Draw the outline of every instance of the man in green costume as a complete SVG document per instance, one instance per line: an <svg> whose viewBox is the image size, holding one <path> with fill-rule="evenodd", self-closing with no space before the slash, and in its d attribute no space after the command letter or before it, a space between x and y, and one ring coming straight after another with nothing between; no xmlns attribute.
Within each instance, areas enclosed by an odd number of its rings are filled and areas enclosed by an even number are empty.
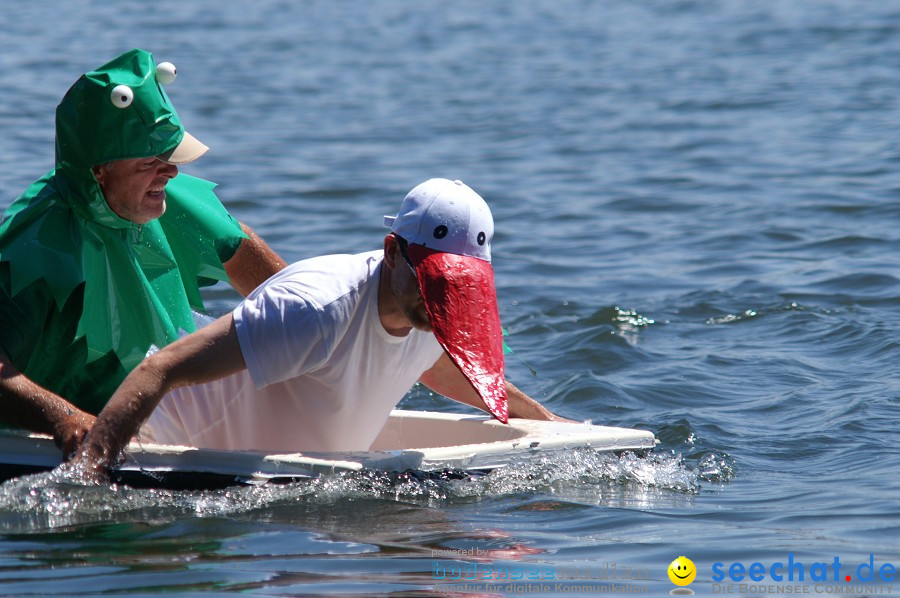
<svg viewBox="0 0 900 598"><path fill-rule="evenodd" d="M178 166L200 157L208 148L185 131L162 86L175 80L175 68L169 63L155 64L150 53L134 49L82 77L67 91L56 112L56 168L31 185L7 210L0 221L0 424L52 434L67 456L74 451L98 413L130 370L143 359L151 345L162 346L195 329L192 310L204 310L199 288L225 279L244 296L286 264L251 230L230 217L213 191L215 184L177 172Z"/></svg>

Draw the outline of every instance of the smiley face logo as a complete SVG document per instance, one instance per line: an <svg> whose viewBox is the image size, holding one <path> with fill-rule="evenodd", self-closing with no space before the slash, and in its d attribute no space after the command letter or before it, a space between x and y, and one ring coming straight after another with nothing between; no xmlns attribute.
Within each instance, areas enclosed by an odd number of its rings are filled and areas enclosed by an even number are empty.
<svg viewBox="0 0 900 598"><path fill-rule="evenodd" d="M692 561L684 556L680 556L669 565L667 572L672 583L678 586L686 586L693 582L696 576L697 571L696 567Z"/></svg>

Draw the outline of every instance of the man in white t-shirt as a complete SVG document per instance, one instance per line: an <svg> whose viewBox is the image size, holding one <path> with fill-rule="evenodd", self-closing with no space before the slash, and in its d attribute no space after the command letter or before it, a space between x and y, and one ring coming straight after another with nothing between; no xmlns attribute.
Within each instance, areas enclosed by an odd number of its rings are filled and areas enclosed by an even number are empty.
<svg viewBox="0 0 900 598"><path fill-rule="evenodd" d="M559 419L504 379L502 338L490 259L493 219L484 199L460 181L432 179L414 188L405 198L397 216L384 218L391 231L385 238L383 250L363 254L326 256L298 262L269 279L229 314L145 359L116 391L90 431L77 459L91 470L101 471L114 462L123 446L149 417L141 435L153 441L209 448L279 451L367 451L395 406L416 381L449 398L487 410L504 423L509 416L536 419Z"/></svg>

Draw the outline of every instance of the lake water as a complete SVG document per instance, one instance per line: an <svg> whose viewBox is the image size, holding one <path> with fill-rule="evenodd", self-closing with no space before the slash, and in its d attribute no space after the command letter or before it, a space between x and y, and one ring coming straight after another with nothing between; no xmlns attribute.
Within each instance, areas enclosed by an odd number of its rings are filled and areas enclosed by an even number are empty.
<svg viewBox="0 0 900 598"><path fill-rule="evenodd" d="M531 2L261 1L241 3L162 1L153 3L15 2L4 4L0 32L0 208L53 164L53 107L77 76L131 47L144 47L180 69L170 94L189 130L213 149L185 171L217 182L224 203L290 261L325 253L366 251L382 244L382 215L394 213L406 191L431 176L463 179L490 202L497 224L494 253L501 313L513 350L507 375L528 393L562 416L655 431L661 443L651 458L602 458L580 452L479 477L446 480L374 473L329 476L303 484L196 493L71 486L45 474L0 485L0 594L235 593L270 595L540 595L669 594L668 564L683 554L696 564L695 594L865 596L900 592L900 583L877 576L900 566L900 453L894 440L900 415L900 145L900 5L892 2L537 0ZM459 411L417 387L401 406ZM218 286L206 294L211 311L222 314L237 302L236 293ZM776 565L803 562L804 580ZM474 568L489 580L458 583Z"/></svg>

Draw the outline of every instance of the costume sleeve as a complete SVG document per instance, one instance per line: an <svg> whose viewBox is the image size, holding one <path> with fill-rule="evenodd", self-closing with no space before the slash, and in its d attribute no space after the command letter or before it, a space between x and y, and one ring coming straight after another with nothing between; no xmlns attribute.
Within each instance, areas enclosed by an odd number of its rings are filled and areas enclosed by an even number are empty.
<svg viewBox="0 0 900 598"><path fill-rule="evenodd" d="M321 365L326 361L334 343L334 334L324 326L321 308L283 284L275 283L258 289L233 311L235 325L244 359L255 385L259 388L299 376Z"/></svg>
<svg viewBox="0 0 900 598"><path fill-rule="evenodd" d="M166 212L159 220L182 275L187 289L193 286L208 286L219 280L224 281L228 280L223 264L232 257L245 237L238 222L229 214L213 191L216 184L180 173L166 185L167 203Z"/></svg>
<svg viewBox="0 0 900 598"><path fill-rule="evenodd" d="M41 291L41 285L35 284L30 285L11 298L9 283L9 264L4 262L0 264L0 348L21 372L25 369L35 349L47 316L47 310L51 308L51 299L47 293Z"/></svg>

